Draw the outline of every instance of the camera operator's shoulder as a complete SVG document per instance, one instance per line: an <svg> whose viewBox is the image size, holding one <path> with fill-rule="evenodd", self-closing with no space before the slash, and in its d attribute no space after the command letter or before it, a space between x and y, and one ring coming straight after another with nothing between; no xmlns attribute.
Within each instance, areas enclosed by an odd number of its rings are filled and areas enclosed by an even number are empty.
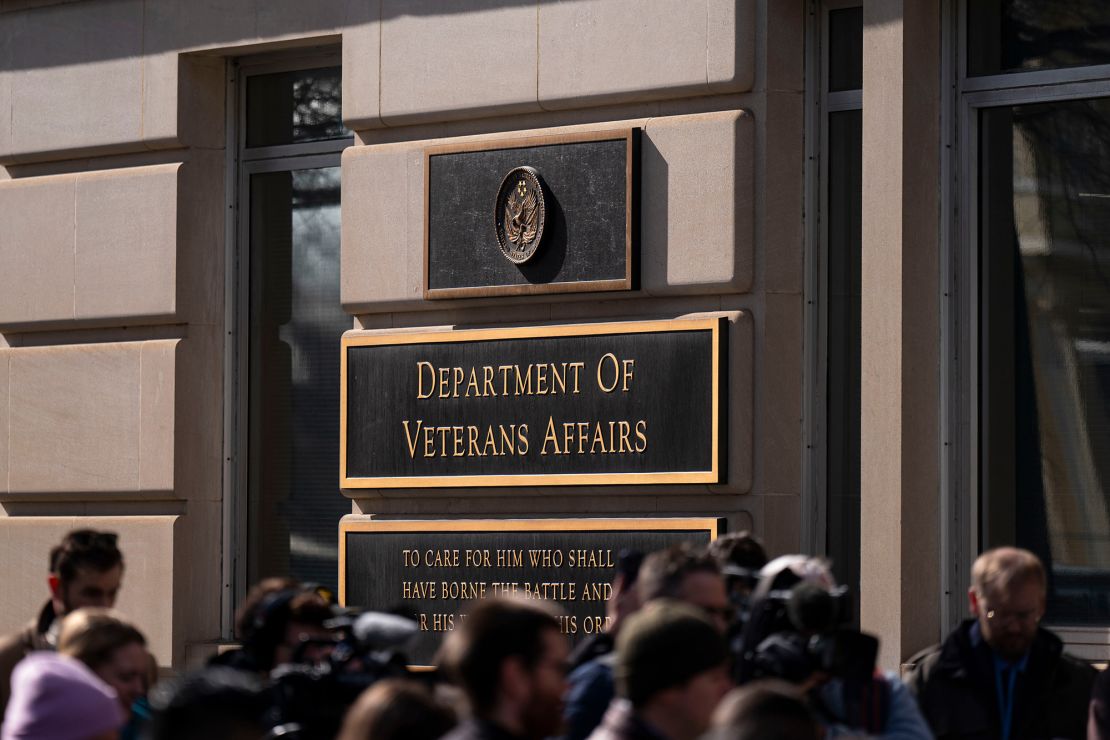
<svg viewBox="0 0 1110 740"><path fill-rule="evenodd" d="M919 694L922 687L929 679L941 657L943 644L937 643L916 653L904 662L901 667L901 673L904 682L915 695Z"/></svg>
<svg viewBox="0 0 1110 740"><path fill-rule="evenodd" d="M1091 687L1094 683L1099 674L1099 670L1086 661L1065 652L1060 655L1060 663L1064 671L1070 675L1075 682Z"/></svg>
<svg viewBox="0 0 1110 740"><path fill-rule="evenodd" d="M1080 694L1085 691L1088 697L1098 672L1090 663L1066 652L1065 645L1058 635L1041 627L1038 631L1033 648L1034 653L1041 651L1055 658L1049 664L1053 666L1054 683L1073 686L1075 691Z"/></svg>

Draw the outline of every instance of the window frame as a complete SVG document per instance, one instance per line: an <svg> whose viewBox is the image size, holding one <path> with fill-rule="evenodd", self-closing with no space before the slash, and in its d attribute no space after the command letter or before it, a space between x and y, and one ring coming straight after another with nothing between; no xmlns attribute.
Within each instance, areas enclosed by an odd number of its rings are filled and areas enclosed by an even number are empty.
<svg viewBox="0 0 1110 740"><path fill-rule="evenodd" d="M246 148L246 83L253 76L307 69L341 67L340 49L333 47L325 49L313 48L290 54L253 56L229 60L226 91L227 131L227 170L225 178L228 217L226 226L224 388L222 547L221 638L234 641L234 611L247 593L251 544L249 536L249 397L250 315L250 179L254 174L326 167L340 167L342 150L354 143L353 134L338 139L265 147Z"/></svg>
<svg viewBox="0 0 1110 740"><path fill-rule="evenodd" d="M947 14L943 77L952 93L945 98L942 128L947 156L943 163L942 213L948 217L941 244L944 295L942 299L942 414L942 527L943 555L942 592L948 595L942 607L942 629L949 632L966 615L971 563L983 547L981 507L989 505L984 496L983 408L980 380L989 363L981 351L989 338L989 327L983 322L979 240L980 216L979 170L980 112L990 108L1110 96L1110 65L1016 72L972 77L967 74L967 3L972 0L947 0L944 10ZM1081 658L1104 661L1110 659L1110 627L1048 625L1066 642L1069 651Z"/></svg>
<svg viewBox="0 0 1110 740"><path fill-rule="evenodd" d="M804 493L801 542L804 551L818 553L828 553L828 424L829 250L828 228L829 140L829 116L834 113L862 109L863 89L829 92L829 66L825 58L830 45L830 12L863 6L863 0L810 0L808 4L806 77L805 156L805 180L804 209L806 217L804 336L806 359L803 378L805 458L803 462Z"/></svg>

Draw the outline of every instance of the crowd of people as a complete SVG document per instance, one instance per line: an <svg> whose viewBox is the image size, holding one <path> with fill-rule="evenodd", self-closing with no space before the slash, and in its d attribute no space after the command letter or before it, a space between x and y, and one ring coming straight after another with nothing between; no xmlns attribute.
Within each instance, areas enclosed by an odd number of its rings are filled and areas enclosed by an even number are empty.
<svg viewBox="0 0 1110 740"><path fill-rule="evenodd" d="M404 613L355 613L336 607L325 589L285 579L267 579L253 588L236 616L238 648L222 653L198 671L162 678L141 629L112 609L124 579L124 558L112 533L77 529L50 552L48 601L26 628L0 641L0 739L254 740L273 737L354 740L669 740L775 738L786 740L846 736L918 738L1110 738L1110 675L1066 654L1059 638L1042 626L1047 583L1044 567L1033 553L1012 547L986 551L973 563L968 618L940 644L912 658L902 676L877 670L878 639L852 627L849 593L837 586L826 561L797 554L768 560L758 540L745 532L721 537L704 550L685 545L647 554L622 552L607 607L608 629L571 649L556 603L500 597L471 603L467 619L446 636L433 667L410 666L403 649L420 627Z"/></svg>

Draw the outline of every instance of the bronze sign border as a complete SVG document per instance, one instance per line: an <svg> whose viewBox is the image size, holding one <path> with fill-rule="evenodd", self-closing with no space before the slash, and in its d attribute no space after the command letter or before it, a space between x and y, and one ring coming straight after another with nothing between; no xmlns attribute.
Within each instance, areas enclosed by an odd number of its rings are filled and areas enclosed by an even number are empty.
<svg viewBox="0 0 1110 740"><path fill-rule="evenodd" d="M418 534L434 532L547 532L556 531L579 532L629 531L708 531L712 542L724 531L725 518L721 517L671 517L667 518L632 518L498 519L450 520L339 520L339 604L346 607L347 534L363 532L400 532Z"/></svg>
<svg viewBox="0 0 1110 740"><path fill-rule="evenodd" d="M340 432L340 489L446 488L529 486L684 484L717 484L723 476L722 441L723 396L720 385L721 366L727 352L723 344L726 335L725 316L697 319L670 319L664 320L441 331L385 333L369 335L343 335L341 345ZM712 351L711 366L712 373L711 468L707 470L676 472L616 473L584 473L383 477L353 478L347 476L348 350L353 347L483 341L620 334L683 332L681 331L710 331Z"/></svg>
<svg viewBox="0 0 1110 740"><path fill-rule="evenodd" d="M569 293L637 290L638 263L636 253L639 225L639 127L598 131L503 138L468 143L435 145L424 148L424 210L423 297L428 300ZM474 286L450 288L430 288L430 262L429 257L430 235L430 158L438 155L615 140L626 141L625 275L623 279L489 286Z"/></svg>

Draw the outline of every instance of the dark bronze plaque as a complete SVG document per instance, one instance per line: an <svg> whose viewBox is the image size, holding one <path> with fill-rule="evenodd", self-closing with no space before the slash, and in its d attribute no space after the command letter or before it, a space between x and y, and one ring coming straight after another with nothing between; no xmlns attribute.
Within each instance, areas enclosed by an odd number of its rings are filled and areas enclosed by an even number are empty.
<svg viewBox="0 0 1110 740"><path fill-rule="evenodd" d="M341 426L341 487L352 488L713 483L724 482L722 426L724 397L719 386L725 358L723 318L417 333L344 336L342 349Z"/></svg>
<svg viewBox="0 0 1110 740"><path fill-rule="evenodd" d="M340 598L343 605L382 610L402 605L418 615L422 629L408 656L415 664L429 664L444 635L461 624L468 602L504 593L556 602L567 615L561 620L563 632L576 641L605 628L605 607L620 550L638 550L646 553L683 542L703 545L713 540L724 527L724 519L672 519L493 520L473 521L342 521L340 529Z"/></svg>
<svg viewBox="0 0 1110 740"><path fill-rule="evenodd" d="M638 129L621 130L431 147L425 151L425 295L426 299L561 292L629 290L636 287L635 249L638 224Z"/></svg>

